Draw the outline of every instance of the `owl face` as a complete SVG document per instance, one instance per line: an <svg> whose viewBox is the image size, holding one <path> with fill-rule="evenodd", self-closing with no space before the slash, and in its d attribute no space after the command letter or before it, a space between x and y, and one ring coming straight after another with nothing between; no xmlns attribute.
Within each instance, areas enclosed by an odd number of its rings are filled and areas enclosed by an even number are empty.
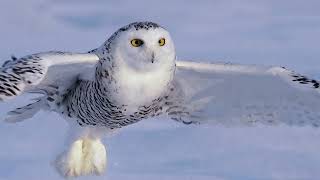
<svg viewBox="0 0 320 180"><path fill-rule="evenodd" d="M154 23L148 22L136 22L121 28L111 36L107 42L96 51L97 55L101 57L101 63L99 63L98 70L102 73L97 73L98 77L99 78L103 77L102 84L114 94L109 94L115 102L127 104L127 112L131 112L129 107L132 107L132 112L136 111L138 106L145 104L150 104L153 100L157 98L165 92L173 78L175 71L175 50L174 45L169 33L165 29ZM105 71L110 72L111 69L112 75L106 75ZM136 98L142 94L143 94L144 98Z"/></svg>
<svg viewBox="0 0 320 180"><path fill-rule="evenodd" d="M148 23L140 23L128 25L126 30L122 30L123 28L119 30L117 36L112 43L112 53L114 58L121 63L121 66L126 66L134 70L139 71L152 71L156 68L162 66L166 66L171 67L175 60L175 50L173 42L168 31L158 25L154 24L148 26Z"/></svg>

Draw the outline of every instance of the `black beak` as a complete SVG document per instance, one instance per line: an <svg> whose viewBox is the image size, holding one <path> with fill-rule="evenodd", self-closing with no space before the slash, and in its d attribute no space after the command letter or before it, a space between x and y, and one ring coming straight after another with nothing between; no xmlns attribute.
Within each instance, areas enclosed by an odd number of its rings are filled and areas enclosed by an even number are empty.
<svg viewBox="0 0 320 180"><path fill-rule="evenodd" d="M154 63L155 59L154 60L155 56L153 52L152 55L151 62Z"/></svg>

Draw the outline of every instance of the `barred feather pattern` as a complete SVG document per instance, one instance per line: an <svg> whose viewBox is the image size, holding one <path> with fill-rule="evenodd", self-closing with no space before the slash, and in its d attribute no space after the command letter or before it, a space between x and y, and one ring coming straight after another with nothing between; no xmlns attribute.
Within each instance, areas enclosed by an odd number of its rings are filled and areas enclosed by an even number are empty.
<svg viewBox="0 0 320 180"><path fill-rule="evenodd" d="M178 99L170 97L169 91L173 92L174 91L173 87L168 87L168 92L158 98L151 101L148 105L144 105L137 108L137 111L129 114L126 112L127 104L116 104L110 97L109 89L98 81L80 81L76 83L76 87L71 89L68 94L63 103L65 107L61 113L69 117L77 119L78 124L82 126L90 125L91 126L104 126L111 129L120 128L137 122L144 119L165 114L169 115L174 120L186 124L197 123L195 122L188 122L182 118L188 116L190 112L187 107L181 106L182 102Z"/></svg>
<svg viewBox="0 0 320 180"><path fill-rule="evenodd" d="M174 81L170 82L164 89L164 93L157 98L150 101L150 103L137 107L136 111L132 113L127 113L127 104L120 104L112 99L112 95L118 90L110 88L111 84L116 83L116 81L113 76L113 72L115 67L111 60L112 57L106 56L98 63L96 71L96 77L95 81L78 81L75 86L67 93L62 103L65 107L62 113L68 117L77 119L78 124L82 126L90 125L93 126L104 126L111 129L120 128L137 122L144 119L162 115L169 115L170 118L176 121L186 124L198 123L195 121L187 121L185 117L187 117L192 113L188 106L183 106L185 97L183 95L182 90L177 89ZM110 62L109 67L102 66L104 61ZM102 79L108 79L108 84L105 84L106 81Z"/></svg>
<svg viewBox="0 0 320 180"><path fill-rule="evenodd" d="M31 85L37 83L43 78L43 74L45 74L46 68L41 64L41 60L42 60L39 56L35 55L31 55L18 59L12 56L12 60L6 61L2 66L0 70L0 100L9 98L13 96L19 95L26 85L27 84Z"/></svg>

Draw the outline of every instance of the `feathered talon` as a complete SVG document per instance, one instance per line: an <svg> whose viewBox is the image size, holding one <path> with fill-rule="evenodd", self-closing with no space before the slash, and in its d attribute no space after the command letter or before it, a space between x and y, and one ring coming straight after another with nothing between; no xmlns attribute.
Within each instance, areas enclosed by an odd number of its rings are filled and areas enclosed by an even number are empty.
<svg viewBox="0 0 320 180"><path fill-rule="evenodd" d="M55 166L60 175L64 177L73 177L89 175L101 175L105 171L106 167L107 159L105 146L101 142L99 139L79 139L72 143L69 149L58 157L55 162Z"/></svg>

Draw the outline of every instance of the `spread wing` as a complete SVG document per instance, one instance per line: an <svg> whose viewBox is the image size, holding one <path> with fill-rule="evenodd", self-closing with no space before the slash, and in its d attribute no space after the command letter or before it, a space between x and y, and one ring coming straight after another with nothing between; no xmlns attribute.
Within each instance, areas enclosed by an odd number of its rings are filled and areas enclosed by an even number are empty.
<svg viewBox="0 0 320 180"><path fill-rule="evenodd" d="M31 92L43 94L50 100L50 96L54 93L63 93L69 88L71 88L77 80L90 80L93 78L96 64L99 59L95 54L83 53L48 52L46 53L42 53L26 56L19 59L13 57L11 61L6 61L0 68L0 101L12 98L26 92ZM38 111L40 106L44 103L43 98L38 98L36 102L25 107L16 109L9 114L16 117L10 120L16 121L27 118L31 116ZM16 118L21 115L21 118Z"/></svg>
<svg viewBox="0 0 320 180"><path fill-rule="evenodd" d="M188 123L207 123L220 124L229 126L244 125L265 124L269 125L284 124L301 126L305 125L309 125L317 127L320 125L320 103L319 82L315 80L286 69L282 67L266 67L245 65L225 64L210 64L179 61L178 60L174 86L175 91L171 92L172 99L176 102L173 107L169 108L168 113L174 120L181 121Z"/></svg>

